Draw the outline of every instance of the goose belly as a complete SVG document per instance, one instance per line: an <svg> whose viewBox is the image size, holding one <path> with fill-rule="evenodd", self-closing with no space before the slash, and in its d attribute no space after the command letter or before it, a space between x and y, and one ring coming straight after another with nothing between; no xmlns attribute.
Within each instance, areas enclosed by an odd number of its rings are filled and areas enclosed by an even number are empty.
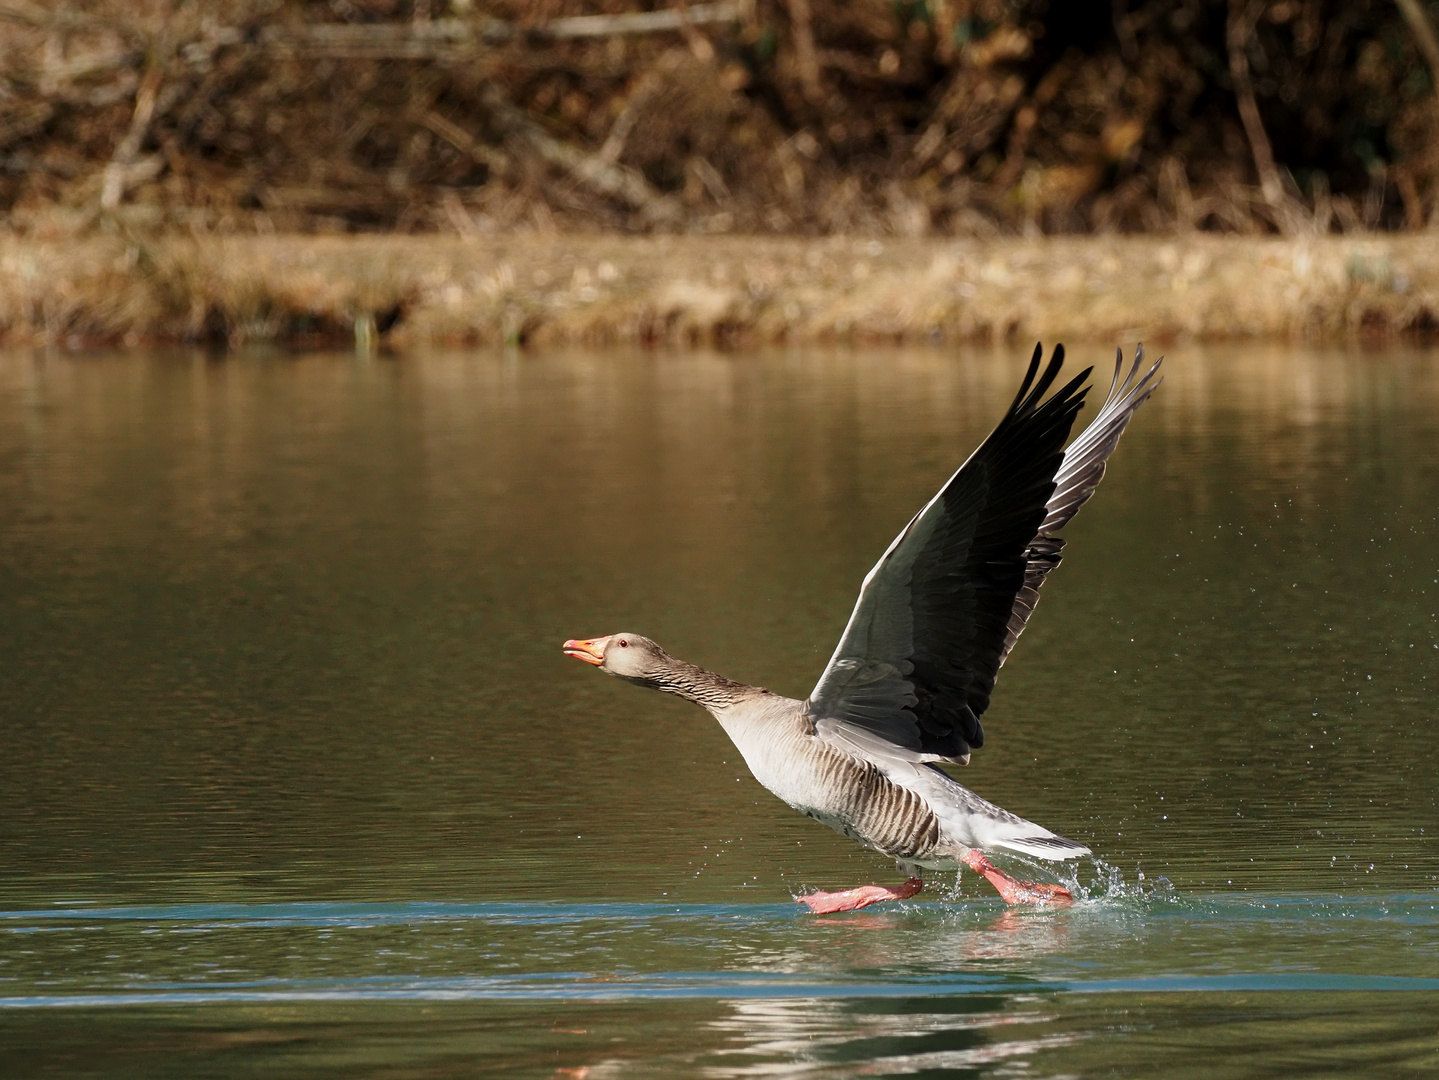
<svg viewBox="0 0 1439 1080"><path fill-rule="evenodd" d="M749 768L759 782L787 804L857 842L901 860L924 864L951 865L954 859L941 856L942 832L939 820L921 795L892 782L875 766L807 736L790 745L784 755L768 751L780 748L739 746Z"/></svg>

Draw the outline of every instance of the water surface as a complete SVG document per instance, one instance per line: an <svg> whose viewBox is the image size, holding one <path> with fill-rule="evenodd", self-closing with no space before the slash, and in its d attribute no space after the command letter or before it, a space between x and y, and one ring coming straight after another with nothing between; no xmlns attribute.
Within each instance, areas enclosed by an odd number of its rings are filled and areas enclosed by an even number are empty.
<svg viewBox="0 0 1439 1080"><path fill-rule="evenodd" d="M1084 901L1069 910L1008 911L973 877L942 882L905 906L820 920L799 914L793 892L892 879L893 867L788 810L755 785L718 727L695 707L609 680L558 654L562 639L631 629L726 675L804 697L834 646L864 571L1007 406L1023 366L1019 354L964 350L717 354L145 355L0 355L0 1073L141 1076L1104 1076L1405 1075L1439 1066L1439 875L1433 682L1439 657L1439 558L1433 541L1439 485L1439 358L1431 353L1172 349L1165 385L1134 423L997 688L984 746L962 778L988 798L1094 847L1098 860L1071 868Z"/></svg>

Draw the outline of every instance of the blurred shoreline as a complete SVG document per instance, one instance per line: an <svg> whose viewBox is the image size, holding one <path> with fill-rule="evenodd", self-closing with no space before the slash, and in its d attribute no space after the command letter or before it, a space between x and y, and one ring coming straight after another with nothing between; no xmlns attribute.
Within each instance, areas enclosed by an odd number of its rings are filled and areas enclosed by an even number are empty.
<svg viewBox="0 0 1439 1080"><path fill-rule="evenodd" d="M1431 338L1439 331L1439 247L1432 236L1368 235L1288 238L1223 236L898 239L509 233L480 236L180 236L135 238L113 233L55 240L0 235L0 344L8 346L206 342L227 347L251 343L403 348L430 344L523 345L842 343L1064 339L1106 342L1258 339L1319 341Z"/></svg>

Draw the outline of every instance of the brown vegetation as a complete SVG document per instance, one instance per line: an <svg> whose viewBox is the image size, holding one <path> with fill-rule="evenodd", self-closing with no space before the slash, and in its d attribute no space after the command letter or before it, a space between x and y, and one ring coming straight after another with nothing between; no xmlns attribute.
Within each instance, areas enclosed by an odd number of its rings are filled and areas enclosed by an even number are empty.
<svg viewBox="0 0 1439 1080"><path fill-rule="evenodd" d="M719 343L1069 338L1108 341L1257 337L1322 340L1433 332L1439 325L1439 246L1426 237L1239 238L1192 235L1188 239L1088 237L1025 240L566 236L506 236L483 242L452 237L175 237L148 243L103 236L66 240L0 239L0 343L196 340L228 344L273 340L409 345L432 343Z"/></svg>
<svg viewBox="0 0 1439 1080"><path fill-rule="evenodd" d="M0 0L0 320L0 339L12 343L150 340L563 341L734 341L1044 337L1335 337L1432 331L1439 320L1439 47L1436 0L558 0L241 0L219 7L188 0ZM1426 231L1426 238L1380 237L1379 230ZM1037 236L1097 232L1089 241Z"/></svg>
<svg viewBox="0 0 1439 1080"><path fill-rule="evenodd" d="M1439 221L1435 6L1430 0L736 0L653 5L652 0L245 0L219 6L185 0L0 1L0 205L13 229L33 235L77 234L93 226L214 232L390 230L475 235L524 229L889 236L1205 231L1300 234L1428 227Z"/></svg>

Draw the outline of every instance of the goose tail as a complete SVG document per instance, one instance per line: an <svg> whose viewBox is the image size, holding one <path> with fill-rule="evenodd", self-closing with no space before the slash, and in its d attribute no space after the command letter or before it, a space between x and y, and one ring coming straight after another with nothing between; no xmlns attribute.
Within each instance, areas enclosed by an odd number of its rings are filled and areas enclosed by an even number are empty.
<svg viewBox="0 0 1439 1080"><path fill-rule="evenodd" d="M1090 848L1027 821L1020 819L1017 824L1022 827L1012 830L1014 835L1001 835L990 838L983 846L986 850L998 849L1052 861L1059 861L1075 859L1091 854Z"/></svg>
<svg viewBox="0 0 1439 1080"><path fill-rule="evenodd" d="M936 765L918 766L915 775L922 793L938 818L945 834L966 847L987 851L1005 851L1050 861L1062 861L1080 858L1091 853L1088 847L1016 815L982 798L960 784Z"/></svg>

